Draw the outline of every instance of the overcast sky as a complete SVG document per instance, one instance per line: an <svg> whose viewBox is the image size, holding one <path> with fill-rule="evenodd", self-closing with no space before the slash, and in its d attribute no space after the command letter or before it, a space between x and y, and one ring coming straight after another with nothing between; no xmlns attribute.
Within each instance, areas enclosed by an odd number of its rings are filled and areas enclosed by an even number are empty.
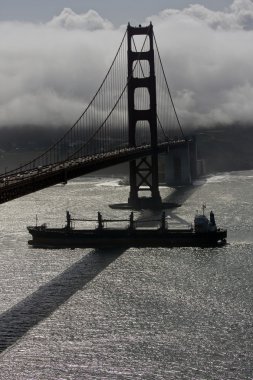
<svg viewBox="0 0 253 380"><path fill-rule="evenodd" d="M134 24L153 22L156 36L168 80L177 109L183 125L201 125L208 126L220 123L229 125L238 122L253 123L253 72L252 68L253 56L253 0L204 0L197 2L182 0L130 0L126 1L112 0L21 0L0 0L0 126L9 125L40 124L73 124L94 94L105 75L124 33L124 27L120 26L130 21Z"/></svg>
<svg viewBox="0 0 253 380"><path fill-rule="evenodd" d="M193 0L107 0L23 0L0 0L0 20L9 20L32 21L42 22L49 21L55 15L60 13L62 9L68 7L77 13L84 13L91 9L95 10L104 17L112 21L115 25L124 24L129 21L139 23L146 19L147 17L157 13L167 8L174 8L181 9L194 3L198 3L214 10L222 10L233 2L232 0L200 0L197 2Z"/></svg>

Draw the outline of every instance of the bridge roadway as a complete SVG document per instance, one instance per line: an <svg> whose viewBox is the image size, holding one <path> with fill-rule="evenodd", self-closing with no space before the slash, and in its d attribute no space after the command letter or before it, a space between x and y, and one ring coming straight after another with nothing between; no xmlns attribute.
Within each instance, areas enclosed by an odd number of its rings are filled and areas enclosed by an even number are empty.
<svg viewBox="0 0 253 380"><path fill-rule="evenodd" d="M25 170L16 171L14 170L5 174L0 175L0 204L4 203L23 196L60 183L67 183L68 180L111 166L128 161L151 155L153 151L152 145L140 145L142 146L120 148L106 153L95 154L90 156L86 156L74 159L65 160L58 163L47 165ZM169 141L158 144L156 151L159 153L165 152L186 143L186 140L171 140Z"/></svg>

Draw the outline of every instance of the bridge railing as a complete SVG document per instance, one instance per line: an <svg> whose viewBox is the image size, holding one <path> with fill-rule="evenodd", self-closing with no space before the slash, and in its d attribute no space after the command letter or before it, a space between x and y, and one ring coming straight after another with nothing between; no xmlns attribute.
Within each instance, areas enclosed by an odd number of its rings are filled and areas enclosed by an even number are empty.
<svg viewBox="0 0 253 380"><path fill-rule="evenodd" d="M13 186L17 188L20 184L29 183L32 181L36 182L36 181L54 176L61 172L66 174L62 178L68 179L69 175L71 178L71 171L76 170L79 168L88 168L92 166L96 169L96 165L102 162L106 165L105 161L109 162L109 166L118 163L120 159L125 157L129 160L141 154L146 155L152 154L153 150L152 146L148 143L143 145L128 147L118 147L118 148L107 152L99 153L81 157L64 160L54 164L50 164L27 170L20 170L17 174L17 172L10 174L8 173L4 176L0 176L0 189L12 187ZM182 139L169 139L168 141L158 144L157 149L160 152L167 151L177 145L185 144L186 140Z"/></svg>

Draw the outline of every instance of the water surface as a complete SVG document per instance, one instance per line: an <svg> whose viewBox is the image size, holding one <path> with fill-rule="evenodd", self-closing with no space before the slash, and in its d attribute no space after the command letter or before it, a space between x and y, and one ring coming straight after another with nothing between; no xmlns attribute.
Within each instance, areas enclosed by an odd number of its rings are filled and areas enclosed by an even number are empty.
<svg viewBox="0 0 253 380"><path fill-rule="evenodd" d="M27 246L29 236L25 226L35 223L36 213L40 223L45 222L52 226L63 226L66 208L76 217L95 218L98 210L106 217L127 217L129 212L109 209L108 204L126 202L129 189L118 185L118 180L87 178L72 182L65 186L57 186L30 195L1 206L0 225L0 273L1 291L0 314L0 379L151 379L232 379L245 380L253 378L253 325L252 321L253 291L252 283L253 261L252 207L253 199L253 171L220 174L198 182L188 192L181 191L176 195L184 202L182 207L167 212L172 225L184 220L191 223L196 210L205 202L208 210L215 211L217 223L228 228L228 245L222 248L127 249L103 252L90 249L37 250ZM163 187L161 191L165 199L171 191ZM136 212L135 217L141 216L141 212Z"/></svg>

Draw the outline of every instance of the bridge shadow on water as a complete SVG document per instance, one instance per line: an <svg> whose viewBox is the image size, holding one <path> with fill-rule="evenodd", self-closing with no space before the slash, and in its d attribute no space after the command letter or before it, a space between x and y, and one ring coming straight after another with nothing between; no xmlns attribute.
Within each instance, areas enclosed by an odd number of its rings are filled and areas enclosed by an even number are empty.
<svg viewBox="0 0 253 380"><path fill-rule="evenodd" d="M172 191L163 201L163 202L168 203L182 205L187 199L191 197L191 196L197 189L197 187L192 185L186 185L188 186L175 187Z"/></svg>
<svg viewBox="0 0 253 380"><path fill-rule="evenodd" d="M48 317L78 291L86 285L98 275L102 271L120 256L126 250L122 249L112 251L94 250L75 263L62 273L44 285L40 286L39 289L5 312L0 315L0 353L15 343L26 334L29 330Z"/></svg>
<svg viewBox="0 0 253 380"><path fill-rule="evenodd" d="M118 249L114 250L93 250L49 282L44 285L40 286L38 290L21 301L10 309L0 315L0 354L14 344L28 332L32 328L48 317L78 291L84 287L109 265L116 260L119 256L125 252L125 249ZM164 201L167 202L183 203L197 189L192 186L175 189ZM152 214L156 211L152 209Z"/></svg>

